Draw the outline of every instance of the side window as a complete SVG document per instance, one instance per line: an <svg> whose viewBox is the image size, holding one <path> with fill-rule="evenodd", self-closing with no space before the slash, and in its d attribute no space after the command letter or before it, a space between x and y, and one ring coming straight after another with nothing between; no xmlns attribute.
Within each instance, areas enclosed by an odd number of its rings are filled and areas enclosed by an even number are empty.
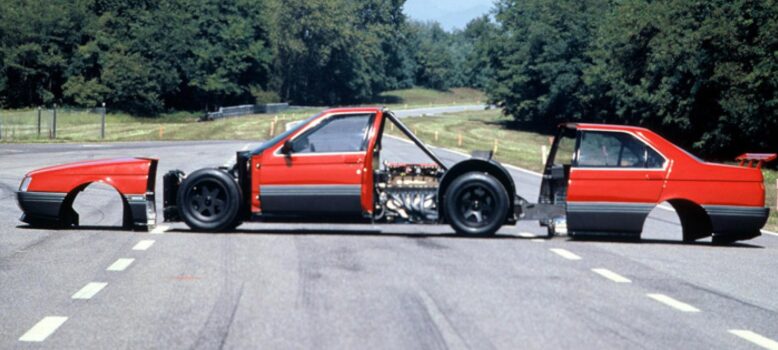
<svg viewBox="0 0 778 350"><path fill-rule="evenodd" d="M571 165L575 155L575 147L576 141L575 134L574 130L567 130L558 136L559 140L552 164L557 165Z"/></svg>
<svg viewBox="0 0 778 350"><path fill-rule="evenodd" d="M366 146L366 138L373 115L369 114L357 115L337 116L329 118L317 126L306 132L293 140L292 147L293 153L317 153L340 152L355 152L364 151Z"/></svg>
<svg viewBox="0 0 778 350"><path fill-rule="evenodd" d="M661 168L664 166L665 160L660 154L649 147L646 147L646 168Z"/></svg>
<svg viewBox="0 0 778 350"><path fill-rule="evenodd" d="M638 168L661 168L664 163L664 158L644 143L633 136L629 134L617 132L582 132L577 162L577 166L581 167Z"/></svg>

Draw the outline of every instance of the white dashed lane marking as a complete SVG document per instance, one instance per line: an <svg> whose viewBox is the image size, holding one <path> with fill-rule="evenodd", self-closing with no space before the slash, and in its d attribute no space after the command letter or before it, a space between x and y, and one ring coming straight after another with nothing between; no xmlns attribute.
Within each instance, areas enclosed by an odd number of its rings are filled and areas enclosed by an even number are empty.
<svg viewBox="0 0 778 350"><path fill-rule="evenodd" d="M19 341L26 342L41 342L56 331L68 318L61 316L47 316L37 323L19 338Z"/></svg>
<svg viewBox="0 0 778 350"><path fill-rule="evenodd" d="M620 275L614 272L607 269L601 268L595 268L591 270L601 276L610 280L617 283L631 283L631 280Z"/></svg>
<svg viewBox="0 0 778 350"><path fill-rule="evenodd" d="M134 262L134 259L130 258L121 258L117 260L106 269L108 271L123 271L128 267Z"/></svg>
<svg viewBox="0 0 778 350"><path fill-rule="evenodd" d="M778 350L778 342L748 330L741 330L733 329L728 331L729 332L754 344L766 349L773 350Z"/></svg>
<svg viewBox="0 0 778 350"><path fill-rule="evenodd" d="M518 233L518 236L524 238L537 238L538 236L534 234L526 232L522 232Z"/></svg>
<svg viewBox="0 0 778 350"><path fill-rule="evenodd" d="M677 300L668 296L661 294L656 294L649 293L647 296L657 301L680 311L685 312L700 312L700 310L695 307L691 305Z"/></svg>
<svg viewBox="0 0 778 350"><path fill-rule="evenodd" d="M133 250L140 251L144 251L151 247L155 242L154 240L141 240L131 249Z"/></svg>
<svg viewBox="0 0 778 350"><path fill-rule="evenodd" d="M542 243L546 241L545 239L538 238L534 238L530 240L530 241L538 243Z"/></svg>
<svg viewBox="0 0 778 350"><path fill-rule="evenodd" d="M566 259L571 260L580 260L583 259L579 256L567 250L559 248L551 248L550 251L551 251Z"/></svg>
<svg viewBox="0 0 778 350"><path fill-rule="evenodd" d="M169 230L171 226L161 225L156 227L149 233L154 234L162 234Z"/></svg>
<svg viewBox="0 0 778 350"><path fill-rule="evenodd" d="M108 284L103 282L90 282L74 294L72 295L72 299L90 299L104 288Z"/></svg>

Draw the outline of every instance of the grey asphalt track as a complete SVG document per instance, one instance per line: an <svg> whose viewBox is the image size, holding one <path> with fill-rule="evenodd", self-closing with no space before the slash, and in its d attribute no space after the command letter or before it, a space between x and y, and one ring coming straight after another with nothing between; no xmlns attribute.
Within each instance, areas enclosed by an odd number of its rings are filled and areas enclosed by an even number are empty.
<svg viewBox="0 0 778 350"><path fill-rule="evenodd" d="M109 188L90 187L77 202L81 216L92 227L63 231L32 229L20 222L14 192L27 170L71 161L121 156L160 157L158 210L161 206L161 175L171 169L191 170L228 163L236 151L253 146L244 142L146 142L85 145L0 145L0 349L81 349L85 348L226 349L627 349L757 349L758 337L738 337L729 330L748 330L769 339L778 339L778 237L767 235L733 246L715 246L706 241L683 245L675 212L656 208L647 221L642 242L571 241L565 237L538 239L530 236L546 234L534 221L503 228L495 239L458 238L448 226L395 225L243 224L235 234L196 234L177 223L161 234L120 231L105 226L118 225L119 202ZM390 161L424 161L424 156L408 143L387 138L383 158ZM68 318L40 342L18 341L49 315ZM536 199L539 176L511 168L520 195ZM90 282L108 283L88 300L71 297ZM435 150L447 164L463 159L463 155L443 150ZM617 283L591 270L607 269L631 283ZM122 271L105 270L123 258L135 259ZM144 250L134 250L140 241L155 241ZM683 312L691 306L698 312Z"/></svg>

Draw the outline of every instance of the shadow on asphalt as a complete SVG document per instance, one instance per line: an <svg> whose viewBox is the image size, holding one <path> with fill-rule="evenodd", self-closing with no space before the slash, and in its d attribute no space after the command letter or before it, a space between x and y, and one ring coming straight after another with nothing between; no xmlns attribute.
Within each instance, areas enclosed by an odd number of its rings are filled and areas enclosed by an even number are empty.
<svg viewBox="0 0 778 350"><path fill-rule="evenodd" d="M384 232L380 230L350 230L346 231L340 230L306 229L274 229L240 229L230 232L204 232L181 229L173 229L166 232L205 235L220 235L243 234L277 236L286 235L307 236L361 236L382 237L429 238L444 238L474 240L514 240L547 239L545 236L526 237L509 235L497 235L489 237L471 236L452 234L406 233L400 233ZM639 239L587 238L555 237L567 242L580 243L588 243L647 244L670 245L698 247L740 248L753 249L764 249L764 246L739 242L731 244L718 244L710 242L686 242L675 240L653 239ZM27 225L19 225L15 228L26 230L80 231L144 232L113 226L81 226L74 228L48 227L34 227ZM555 239L548 239L550 241Z"/></svg>
<svg viewBox="0 0 778 350"><path fill-rule="evenodd" d="M483 240L527 240L536 237L525 237L506 235L498 235L487 237L471 236L452 234L407 233L401 233L385 232L378 230L351 230L345 231L341 230L305 229L289 229L287 230L274 228L272 229L254 229L250 230L244 229L238 229L232 232L213 233L209 232L203 232L181 229L173 229L166 232L171 233L197 234L212 235L223 235L240 234L281 236L285 235L300 236L312 235L325 236L359 236L382 237L428 238L445 238L460 239Z"/></svg>
<svg viewBox="0 0 778 350"><path fill-rule="evenodd" d="M46 225L38 226L23 225L19 225L15 228L25 230L39 230L62 231L106 231L125 232L129 232L142 233L146 231L136 231L131 229L127 229L120 226L104 226L84 225L80 225L76 227L47 226Z"/></svg>
<svg viewBox="0 0 778 350"><path fill-rule="evenodd" d="M728 244L720 244L709 242L686 242L678 240L654 239L624 239L602 238L572 238L568 237L566 241L571 242L594 242L607 243L630 244L647 244L670 245L697 247L708 247L731 248L763 249L766 247L763 246L739 242Z"/></svg>

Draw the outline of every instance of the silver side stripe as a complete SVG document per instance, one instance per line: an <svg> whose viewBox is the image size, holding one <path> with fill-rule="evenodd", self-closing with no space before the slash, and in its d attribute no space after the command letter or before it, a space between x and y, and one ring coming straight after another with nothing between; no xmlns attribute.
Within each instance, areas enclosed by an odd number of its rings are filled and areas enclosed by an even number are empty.
<svg viewBox="0 0 778 350"><path fill-rule="evenodd" d="M569 202L567 205L567 212L573 212L604 213L611 212L645 214L649 213L657 205L653 203L639 203L617 202Z"/></svg>
<svg viewBox="0 0 778 350"><path fill-rule="evenodd" d="M66 193L44 192L17 192L22 199L26 201L49 202L62 202L65 198L67 194Z"/></svg>
<svg viewBox="0 0 778 350"><path fill-rule="evenodd" d="M703 207L709 215L716 216L744 216L746 217L763 216L768 209L763 207L730 206L718 205L705 205Z"/></svg>
<svg viewBox="0 0 778 350"><path fill-rule="evenodd" d="M361 193L361 185L267 185L259 187L261 196L359 196Z"/></svg>

